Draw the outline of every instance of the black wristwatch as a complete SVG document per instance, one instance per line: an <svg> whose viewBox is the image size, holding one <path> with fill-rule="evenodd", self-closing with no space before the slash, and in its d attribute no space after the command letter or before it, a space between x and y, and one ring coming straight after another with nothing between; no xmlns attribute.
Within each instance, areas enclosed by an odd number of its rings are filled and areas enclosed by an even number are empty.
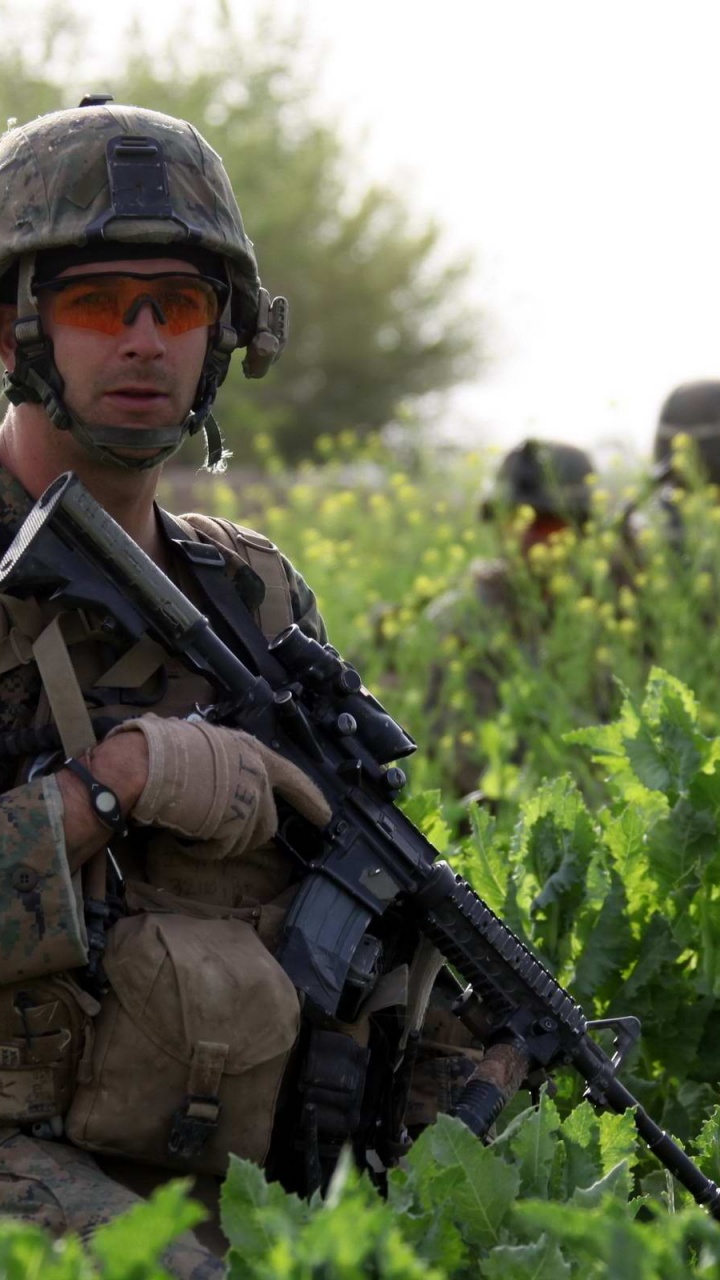
<svg viewBox="0 0 720 1280"><path fill-rule="evenodd" d="M68 769L85 784L88 790L91 806L98 819L116 835L124 835L127 830L127 825L117 796L111 788L99 782L86 767L74 758L67 758L62 766Z"/></svg>

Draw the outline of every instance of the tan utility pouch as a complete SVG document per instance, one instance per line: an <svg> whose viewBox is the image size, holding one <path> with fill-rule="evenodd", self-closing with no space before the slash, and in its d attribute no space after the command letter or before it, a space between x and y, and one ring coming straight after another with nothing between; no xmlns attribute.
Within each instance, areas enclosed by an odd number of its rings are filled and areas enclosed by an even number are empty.
<svg viewBox="0 0 720 1280"><path fill-rule="evenodd" d="M262 1164L268 1150L278 1094L287 1059L299 1031L300 1007L294 986L247 921L235 918L203 919L168 913L147 913L119 920L109 934L104 966L111 988L96 1022L90 1081L77 1090L66 1124L68 1138L82 1148L186 1171L224 1175L230 1152Z"/></svg>
<svg viewBox="0 0 720 1280"><path fill-rule="evenodd" d="M63 1116L69 1107L75 1086L79 1061L86 1048L91 1029L91 1015L98 1011L100 1005L68 979L54 977L0 988L0 1126L10 1123L32 1124Z"/></svg>

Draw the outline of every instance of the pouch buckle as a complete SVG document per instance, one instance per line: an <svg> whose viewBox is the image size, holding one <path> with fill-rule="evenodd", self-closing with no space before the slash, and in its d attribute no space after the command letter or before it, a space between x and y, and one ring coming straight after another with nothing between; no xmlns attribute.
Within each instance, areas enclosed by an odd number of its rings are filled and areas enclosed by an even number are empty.
<svg viewBox="0 0 720 1280"><path fill-rule="evenodd" d="M217 1129L222 1106L217 1096L191 1094L186 1097L184 1105L174 1113L168 1143L168 1152L174 1159L189 1160L200 1154Z"/></svg>

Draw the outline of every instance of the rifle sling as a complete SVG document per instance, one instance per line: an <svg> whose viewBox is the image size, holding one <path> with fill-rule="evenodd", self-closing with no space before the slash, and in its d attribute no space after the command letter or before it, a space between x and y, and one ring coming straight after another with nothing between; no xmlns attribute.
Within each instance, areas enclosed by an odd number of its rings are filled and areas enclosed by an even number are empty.
<svg viewBox="0 0 720 1280"><path fill-rule="evenodd" d="M250 607L242 597L237 585L227 574L227 562L221 550L210 542L188 540L182 527L169 513L160 508L159 513L165 532L182 556L184 566L199 588L209 613L213 628L228 646L235 651L239 641L242 651L241 658L256 674L264 677L273 687L277 681L277 663L268 652L268 642L253 616ZM211 549L217 552L216 556L209 555ZM200 556L197 548L204 548Z"/></svg>

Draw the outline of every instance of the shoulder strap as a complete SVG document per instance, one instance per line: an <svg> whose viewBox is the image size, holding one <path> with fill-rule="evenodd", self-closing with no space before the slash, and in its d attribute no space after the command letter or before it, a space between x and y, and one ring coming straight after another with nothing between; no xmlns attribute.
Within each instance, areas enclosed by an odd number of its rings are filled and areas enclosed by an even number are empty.
<svg viewBox="0 0 720 1280"><path fill-rule="evenodd" d="M258 532L220 517L211 517L196 513L191 513L180 517L174 517L178 524L195 540L201 533L235 552L261 579L265 587L265 597L257 607L259 625L269 640L294 621L289 582L279 550L271 541Z"/></svg>

